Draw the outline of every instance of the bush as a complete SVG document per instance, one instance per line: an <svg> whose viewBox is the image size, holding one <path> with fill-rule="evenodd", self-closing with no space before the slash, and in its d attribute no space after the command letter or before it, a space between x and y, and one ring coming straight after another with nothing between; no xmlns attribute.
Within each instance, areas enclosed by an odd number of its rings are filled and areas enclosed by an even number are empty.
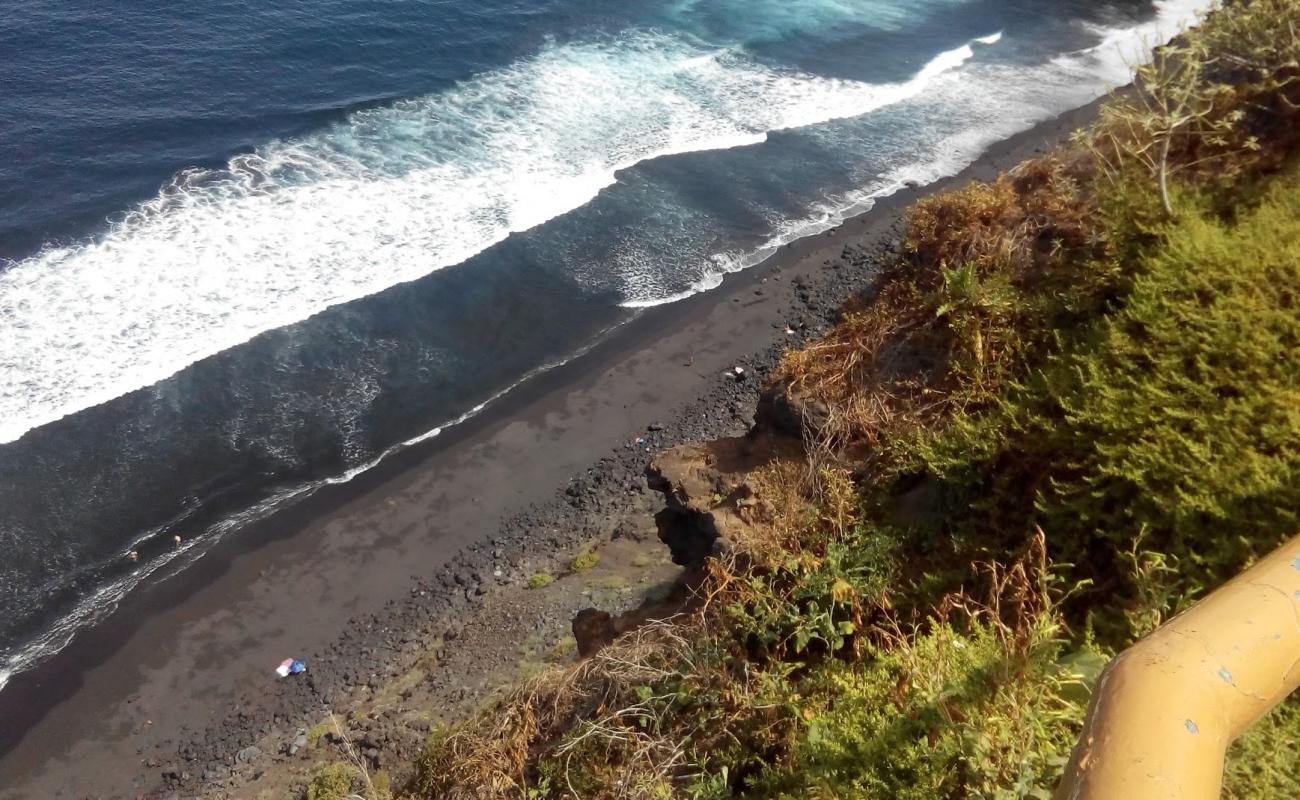
<svg viewBox="0 0 1300 800"><path fill-rule="evenodd" d="M1185 216L1162 232L1165 244L1151 251L1135 266L1131 289L1118 311L1074 333L1061 352L1054 355L988 413L958 414L941 433L915 438L901 471L917 470L937 480L945 507L970 507L970 513L948 517L939 527L958 542L1014 546L1038 524L1047 531L1053 551L1099 582L1096 589L1133 602L1138 592L1120 558L1140 536L1148 549L1166 554L1178 565L1178 581L1186 593L1222 581L1300 527L1300 314L1300 195L1294 175L1269 187L1256 207L1239 209L1236 222L1225 222L1205 210Z"/></svg>
<svg viewBox="0 0 1300 800"><path fill-rule="evenodd" d="M357 769L349 763L335 762L320 767L313 776L308 785L307 796L308 800L347 800L353 795L353 787L360 777Z"/></svg>
<svg viewBox="0 0 1300 800"><path fill-rule="evenodd" d="M782 798L821 796L931 800L936 797L1003 798L1050 797L1080 728L1090 684L1102 659L1090 651L1063 660L1064 644L1049 615L1032 620L1032 639L1024 653L1008 652L1006 643L990 625L978 624L964 634L947 624L879 653L877 658L854 667L825 669L801 688L822 703L795 748L791 767L770 777L769 793Z"/></svg>
<svg viewBox="0 0 1300 800"><path fill-rule="evenodd" d="M785 356L773 379L792 407L824 411L804 459L774 461L745 477L751 493L727 530L734 557L710 560L689 624L654 624L567 668L552 670L429 746L414 787L419 798L560 797L880 797L1047 798L1082 724L1091 682L1113 653L1300 528L1300 169L1300 0L1249 0L1229 5L1140 73L1134 94L1111 101L1100 123L1067 147L996 180L923 200L911 212L906 254L886 267L874 297L857 300L826 338ZM1227 797L1300 796L1294 753L1300 737L1300 703L1277 708L1233 747L1225 776ZM1073 587L1067 598L1050 592L1051 574ZM967 594L977 584L990 587L982 604ZM528 583L537 589L553 580L541 572Z"/></svg>
<svg viewBox="0 0 1300 800"><path fill-rule="evenodd" d="M1292 800L1300 796L1300 772L1297 768L1295 754L1300 751L1300 698L1293 696L1254 724L1229 750L1225 769L1223 797L1227 800Z"/></svg>
<svg viewBox="0 0 1300 800"><path fill-rule="evenodd" d="M585 548L573 559L570 565L570 571L575 573L589 570L595 567L600 561L600 554L591 548Z"/></svg>
<svg viewBox="0 0 1300 800"><path fill-rule="evenodd" d="M1006 380L1052 342L1052 332L1066 320L1096 314L1115 276L1105 269L1082 271L1075 268L1081 258L1101 255L1105 247L1093 198L1079 187L1090 175L1089 161L1073 149L1028 162L990 184L973 183L961 189L923 199L910 211L906 258L886 266L876 296L848 304L844 318L823 340L784 356L773 379L786 393L817 401L830 410L822 438L840 444L865 443L881 449L896 435L933 422L953 410L988 402Z"/></svg>
<svg viewBox="0 0 1300 800"><path fill-rule="evenodd" d="M555 580L553 576L545 572L538 572L531 575L526 584L526 588L530 590L535 590L544 588L552 584Z"/></svg>
<svg viewBox="0 0 1300 800"><path fill-rule="evenodd" d="M1079 138L1095 156L1102 172L1120 184L1139 176L1146 177L1166 219L1176 217L1176 203L1169 193L1175 175L1203 186L1231 189L1246 177L1272 173L1285 166L1300 145L1300 14L1300 3L1295 0L1251 0L1231 3L1209 15L1200 26L1176 42L1157 50L1152 62L1138 69L1132 91L1116 98L1102 109L1100 124Z"/></svg>

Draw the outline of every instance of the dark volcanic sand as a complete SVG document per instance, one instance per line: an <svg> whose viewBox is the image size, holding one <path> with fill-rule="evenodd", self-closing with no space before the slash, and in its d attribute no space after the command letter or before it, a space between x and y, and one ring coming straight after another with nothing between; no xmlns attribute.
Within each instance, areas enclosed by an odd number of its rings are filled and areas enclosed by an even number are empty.
<svg viewBox="0 0 1300 800"><path fill-rule="evenodd" d="M836 230L795 243L764 264L728 279L721 288L675 304L649 310L584 356L519 388L477 417L393 458L347 484L324 488L307 501L241 532L180 575L134 593L106 623L83 633L64 651L31 673L16 676L0 695L0 798L189 796L210 764L223 763L269 728L319 718L321 707L346 685L385 674L392 643L492 599L490 585L521 581L538 561L581 540L609 534L591 521L626 506L638 496L649 452L627 444L644 435L653 449L738 431L751 413L759 384L783 348L824 327L844 298L867 285L877 254L897 241L899 212L918 196L976 179L986 179L1059 142L1095 116L1095 103L1040 125L997 146L957 177L894 196ZM312 665L306 680L277 681L271 670L286 656L302 657ZM163 771L190 773L180 792L164 784ZM739 364L747 377L739 382L722 374ZM783 331L803 320L808 328L791 337Z"/></svg>

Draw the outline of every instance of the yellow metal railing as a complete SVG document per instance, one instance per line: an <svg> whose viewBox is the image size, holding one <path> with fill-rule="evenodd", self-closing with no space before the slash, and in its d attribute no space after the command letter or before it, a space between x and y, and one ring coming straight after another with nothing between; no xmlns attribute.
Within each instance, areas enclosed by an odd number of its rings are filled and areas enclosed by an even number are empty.
<svg viewBox="0 0 1300 800"><path fill-rule="evenodd" d="M1211 800L1220 796L1225 753L1232 741L1300 684L1300 535L1115 658L1103 672L1094 691L1086 724L1056 795L1057 800Z"/></svg>

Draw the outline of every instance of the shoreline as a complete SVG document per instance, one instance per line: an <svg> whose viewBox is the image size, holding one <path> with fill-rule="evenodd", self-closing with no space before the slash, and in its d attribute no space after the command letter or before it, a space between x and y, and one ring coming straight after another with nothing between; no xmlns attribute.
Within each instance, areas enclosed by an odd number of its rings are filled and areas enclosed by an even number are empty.
<svg viewBox="0 0 1300 800"><path fill-rule="evenodd" d="M1095 116L1097 101L1001 141L956 176L880 198L872 209L829 231L793 242L762 264L729 276L719 288L645 311L580 356L530 380L463 423L392 455L347 483L330 486L218 544L195 565L127 597L107 621L79 633L68 647L32 671L15 675L0 696L0 716L11 721L0 742L0 797L133 796L159 788L163 766L181 759L198 778L205 764L228 757L269 724L289 723L328 702L358 674L385 671L368 638L400 638L493 601L489 586L482 595L460 578L520 556L508 569L514 582L532 563L606 531L590 530L590 511L634 501L648 452L626 446L638 436L648 436L654 449L744 428L759 381L783 347L798 340L782 332L801 317L814 334L850 294L866 288L874 252L894 241L899 214L918 197L1001 172L1057 142ZM307 682L277 683L270 669L289 654L318 665ZM602 475L578 507L566 493L571 475ZM747 369L747 381L724 379L721 374L737 364Z"/></svg>

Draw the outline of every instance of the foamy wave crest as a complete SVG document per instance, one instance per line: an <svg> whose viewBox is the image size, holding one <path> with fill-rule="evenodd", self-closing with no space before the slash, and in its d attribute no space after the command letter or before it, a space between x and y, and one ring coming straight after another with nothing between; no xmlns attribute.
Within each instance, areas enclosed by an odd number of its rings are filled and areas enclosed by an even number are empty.
<svg viewBox="0 0 1300 800"><path fill-rule="evenodd" d="M929 78L925 94L915 93L915 114L934 121L891 155L898 166L882 177L869 179L861 188L831 196L812 206L803 217L772 220L772 234L754 248L718 253L696 265L698 272L683 289L664 291L652 280L645 286L628 286L624 307L643 308L676 302L721 285L726 275L756 266L792 242L827 231L872 208L877 201L909 185L925 185L954 175L978 159L990 146L1047 119L1083 105L1132 78L1134 67L1149 58L1152 46L1168 40L1190 26L1213 4L1208 0L1171 0L1155 3L1157 13L1150 21L1128 28L1098 28L1093 31L1101 43L1076 52L1064 54L1037 68L975 63L960 71L954 70L973 55L970 46L942 55L913 81ZM989 46L1002 42L1002 31L971 40L973 44ZM878 150L889 143L877 140L870 143Z"/></svg>
<svg viewBox="0 0 1300 800"><path fill-rule="evenodd" d="M1080 75L1102 77L1112 86L1125 84L1132 80L1135 68L1150 59L1152 48L1169 40L1196 23L1214 4L1209 0L1165 0L1155 3L1156 13L1153 18L1140 25L1124 28L1095 28L1093 32L1101 38L1100 44L1086 50L1061 56L1052 62L1059 68Z"/></svg>
<svg viewBox="0 0 1300 800"><path fill-rule="evenodd" d="M939 56L909 83L883 85L828 79L761 66L733 50L708 51L674 38L646 33L602 43L548 47L535 57L438 94L358 113L320 135L270 144L215 171L188 170L93 243L47 250L0 273L0 376L0 443L12 441L35 427L164 379L190 364L269 330L465 260L506 237L579 207L616 181L616 171L667 154L736 147L763 141L766 133L864 113L919 93L929 80L971 57L969 46Z"/></svg>

